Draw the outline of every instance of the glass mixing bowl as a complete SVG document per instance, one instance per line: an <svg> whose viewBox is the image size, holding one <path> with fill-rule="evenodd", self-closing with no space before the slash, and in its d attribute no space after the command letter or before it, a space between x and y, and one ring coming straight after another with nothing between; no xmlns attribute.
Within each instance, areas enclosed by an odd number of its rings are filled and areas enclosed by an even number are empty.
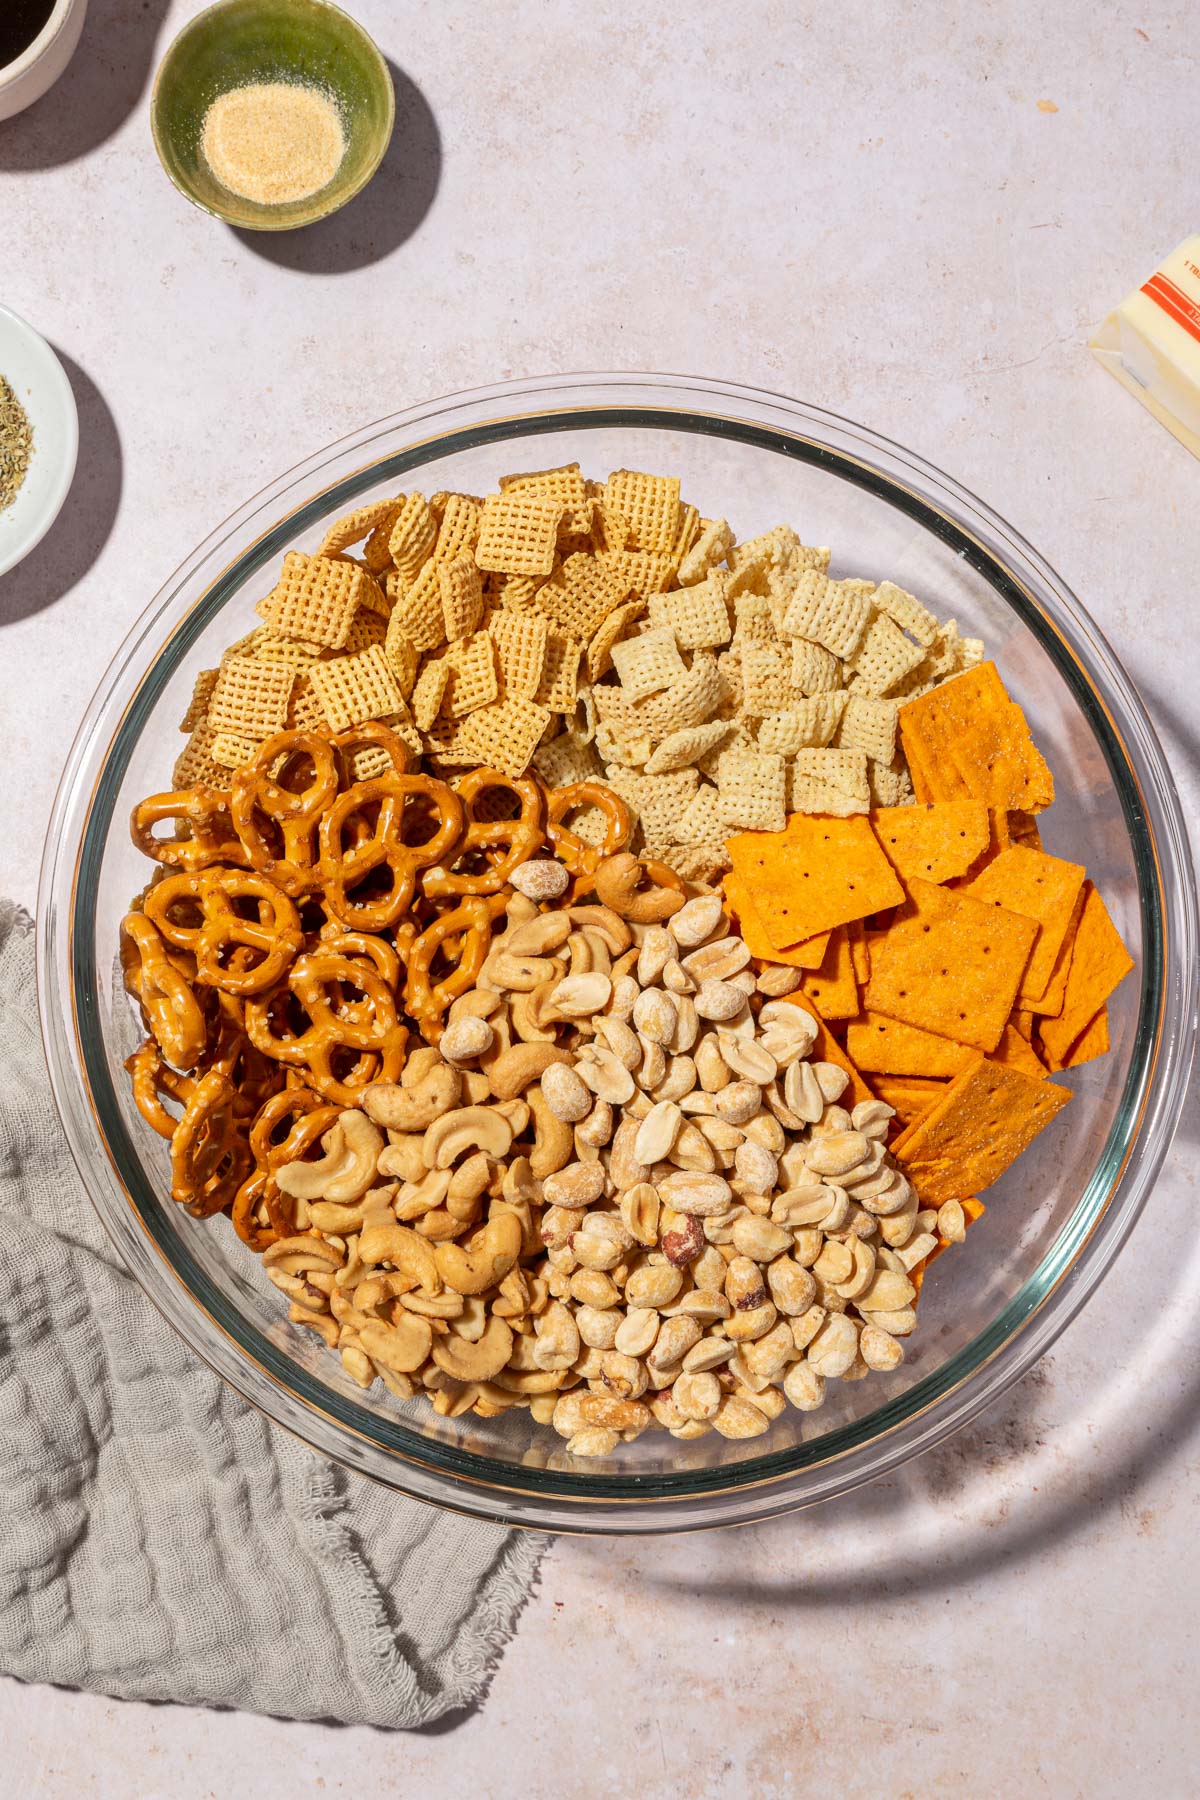
<svg viewBox="0 0 1200 1800"><path fill-rule="evenodd" d="M827 412L759 391L673 376L582 376L512 384L447 398L377 423L299 466L247 504L192 555L149 606L105 677L74 744L50 823L40 898L40 997L52 1082L66 1132L90 1195L132 1273L190 1346L250 1402L322 1453L410 1495L493 1519L566 1531L656 1531L754 1520L830 1497L877 1476L957 1430L1015 1381L1061 1332L1111 1265L1149 1195L1182 1104L1195 1029L1196 901L1186 835L1165 758L1134 689L1086 612L1036 553L995 514L913 454ZM1067 1076L1076 1101L987 1196L987 1217L928 1275L917 1330L896 1373L830 1387L830 1401L815 1414L787 1410L763 1439L729 1443L714 1433L687 1444L654 1432L599 1463L569 1458L560 1439L519 1412L489 1421L439 1418L423 1403L400 1404L379 1385L364 1394L313 1336L287 1324L282 1298L224 1220L198 1222L170 1201L166 1147L135 1111L121 1062L141 1035L115 966L119 920L148 873L126 827L133 802L167 784L194 675L248 628L286 548L314 549L327 519L397 489L488 491L503 472L576 460L594 476L622 466L679 473L686 498L747 537L783 520L834 551L834 572L894 580L985 641L1053 769L1059 797L1042 824L1049 849L1087 864L1138 964L1111 1005L1112 1054Z"/></svg>

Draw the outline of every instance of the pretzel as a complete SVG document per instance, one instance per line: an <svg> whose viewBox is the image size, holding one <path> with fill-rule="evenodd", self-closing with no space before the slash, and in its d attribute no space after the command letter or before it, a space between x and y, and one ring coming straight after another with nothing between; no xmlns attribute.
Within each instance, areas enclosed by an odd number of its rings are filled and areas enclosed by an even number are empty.
<svg viewBox="0 0 1200 1800"><path fill-rule="evenodd" d="M306 1080L324 1097L344 1107L357 1105L364 1087L374 1080L395 1082L403 1065L407 1031L400 1022L393 993L381 975L368 963L323 947L298 957L285 979L271 994L246 1002L246 1028L251 1041L265 1055L306 1072ZM272 1014L291 997L299 1002L310 1023L304 1031L281 1036L272 1025ZM351 1068L340 1078L334 1067L337 1052L359 1052ZM341 983L363 995L362 1002L347 1004L340 992ZM331 985L339 990L332 1001L328 991Z"/></svg>
<svg viewBox="0 0 1200 1800"><path fill-rule="evenodd" d="M338 792L338 766L331 743L313 732L292 730L277 733L263 743L253 760L233 774L229 809L248 864L294 897L309 893L321 884L317 861L317 827ZM301 755L310 758L313 776L307 787L297 791L282 785L281 779ZM273 829L270 838L263 831L261 819L269 820Z"/></svg>
<svg viewBox="0 0 1200 1800"><path fill-rule="evenodd" d="M173 1134L171 1146L172 1197L196 1217L207 1217L223 1210L230 1204L248 1171L251 1159L248 1147L237 1133L234 1107L237 1091L229 1078L214 1069L201 1077L196 1083Z"/></svg>
<svg viewBox="0 0 1200 1800"><path fill-rule="evenodd" d="M465 865L461 873L453 873L450 865L428 868L423 880L424 891L429 897L495 895L507 882L513 870L534 854L544 841L542 792L537 782L529 777L510 779L493 768L481 767L470 770L453 784L464 807L467 823L453 863ZM516 798L519 808L517 817L487 817L491 808L485 796L500 790Z"/></svg>
<svg viewBox="0 0 1200 1800"><path fill-rule="evenodd" d="M549 838L556 854L574 878L572 897L577 900L593 891L595 873L602 860L622 851L629 842L633 827L629 807L617 793L597 782L585 780L547 792L546 805ZM590 843L571 831L563 822L567 815L583 806L595 806L605 815L607 822L605 837L599 845Z"/></svg>
<svg viewBox="0 0 1200 1800"><path fill-rule="evenodd" d="M475 894L466 897L427 927L406 950L407 981L404 992L405 1009L428 1043L437 1044L442 1032L444 1014L455 998L473 987L490 949L493 923L505 911L508 896ZM450 971L439 980L432 980L432 967L439 953L450 963Z"/></svg>
<svg viewBox="0 0 1200 1800"><path fill-rule="evenodd" d="M143 854L166 867L192 872L219 863L248 864L247 852L234 832L229 812L230 796L226 791L199 785L192 788L157 794L140 801L131 812L130 831L134 844ZM188 835L156 838L153 828L167 819L183 821Z"/></svg>
<svg viewBox="0 0 1200 1800"><path fill-rule="evenodd" d="M397 948L378 935L348 930L334 919L323 926L320 935L322 945L340 955L369 959L387 985L393 992L398 992L402 975L400 937L401 927L396 931ZM417 926L405 921L410 940L416 936Z"/></svg>
<svg viewBox="0 0 1200 1800"><path fill-rule="evenodd" d="M148 1038L125 1060L124 1067L130 1075L134 1102L143 1117L160 1136L171 1140L179 1121L166 1111L160 1096L164 1094L184 1106L197 1085L192 1077L176 1072L163 1061L161 1050L153 1038Z"/></svg>
<svg viewBox="0 0 1200 1800"><path fill-rule="evenodd" d="M463 803L447 784L423 775L390 774L354 784L333 802L320 826L321 868L326 912L348 928L378 931L398 923L410 906L418 873L443 859L462 836ZM392 885L386 894L376 899L354 900L352 891L378 869L388 868ZM379 810L369 837L347 847L345 841L346 825L377 802ZM424 809L432 813L436 826L432 836L420 843L405 842L405 823L411 828Z"/></svg>
<svg viewBox="0 0 1200 1800"><path fill-rule="evenodd" d="M148 891L143 902L144 912L171 946L190 952L196 961L196 981L234 995L249 995L273 986L303 947L303 933L299 914L292 900L264 876L253 871L215 868L168 876ZM202 923L186 925L175 919L173 911L181 902L199 909ZM248 919L235 910L236 901L255 901L259 919Z"/></svg>
<svg viewBox="0 0 1200 1800"><path fill-rule="evenodd" d="M167 1062L182 1070L194 1067L205 1049L208 1033L204 1014L190 984L169 955L162 934L145 914L131 911L122 922L122 934L137 956L126 965L126 980L140 1004L151 1031Z"/></svg>
<svg viewBox="0 0 1200 1800"><path fill-rule="evenodd" d="M231 1208L231 1221L238 1235L255 1253L261 1253L272 1243L294 1231L293 1202L281 1194L274 1179L276 1169L305 1155L338 1118L339 1107L326 1103L308 1087L298 1086L285 1089L268 1098L256 1115L249 1134L249 1149L255 1168L238 1189ZM284 1137L278 1140L274 1135L285 1121L291 1121ZM260 1213L265 1206L268 1223L261 1222Z"/></svg>

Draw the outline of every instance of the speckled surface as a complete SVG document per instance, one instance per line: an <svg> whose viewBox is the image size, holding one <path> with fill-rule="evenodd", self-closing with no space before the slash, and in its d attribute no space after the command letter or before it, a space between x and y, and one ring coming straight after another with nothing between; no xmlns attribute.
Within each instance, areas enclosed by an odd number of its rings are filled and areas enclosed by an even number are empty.
<svg viewBox="0 0 1200 1800"><path fill-rule="evenodd" d="M1196 650L1177 636L1200 562L1200 467L1086 356L1087 329L1197 223L1194 152L1197 39L1185 5L983 4L693 7L689 14L571 0L524 15L473 0L398 13L389 0L355 0L399 70L400 132L381 178L357 206L305 239L241 239L188 207L161 176L148 138L146 88L157 50L196 7L154 0L94 0L82 48L65 80L32 114L0 129L0 297L35 322L68 358L82 412L80 475L58 527L34 560L0 582L1 885L32 904L42 831L69 733L122 634L180 557L257 486L329 439L403 404L476 382L587 366L684 369L774 387L856 417L921 452L990 501L1056 565L1109 633L1158 720L1193 819L1197 801ZM854 1796L1194 1794L1191 1557L1197 1522L1200 1258L1195 1239L1195 1102L1151 1204L1115 1274L1034 1374L967 1434L853 1501L751 1531L668 1542L559 1542L481 1710L415 1738L155 1708L0 1682L0 1786L19 1795L189 1800L203 1796L479 1792L493 1797L841 1794Z"/></svg>

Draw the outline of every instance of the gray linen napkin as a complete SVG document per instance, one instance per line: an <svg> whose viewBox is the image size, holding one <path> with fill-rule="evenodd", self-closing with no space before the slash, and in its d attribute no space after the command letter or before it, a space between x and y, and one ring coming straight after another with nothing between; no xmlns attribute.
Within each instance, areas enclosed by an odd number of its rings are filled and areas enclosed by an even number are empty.
<svg viewBox="0 0 1200 1800"><path fill-rule="evenodd" d="M413 1728L478 1698L536 1578L545 1539L459 1518L393 1495L316 1457L248 1407L190 1354L120 1265L79 1182L54 1112L37 1023L31 919L9 902L0 901L0 1584L0 1669L26 1680L69 1684L123 1697L223 1705L291 1717Z"/></svg>

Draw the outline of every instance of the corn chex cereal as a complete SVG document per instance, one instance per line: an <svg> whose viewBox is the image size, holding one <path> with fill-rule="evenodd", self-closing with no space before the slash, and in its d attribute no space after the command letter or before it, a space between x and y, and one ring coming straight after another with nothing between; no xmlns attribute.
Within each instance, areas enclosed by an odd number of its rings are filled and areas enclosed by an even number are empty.
<svg viewBox="0 0 1200 1800"><path fill-rule="evenodd" d="M803 748L822 748L830 743L839 724L847 697L842 691L805 697L793 698L787 709L764 715L758 728L757 741L761 749L784 755L791 755Z"/></svg>
<svg viewBox="0 0 1200 1800"><path fill-rule="evenodd" d="M647 841L656 844L664 844L675 840L677 828L699 786L699 775L693 768L668 774L652 776L621 769L610 775L610 784L618 791L640 823Z"/></svg>
<svg viewBox="0 0 1200 1800"><path fill-rule="evenodd" d="M940 1207L946 1200L972 1196L990 1186L1072 1098L1068 1090L977 1055L950 1082L941 1098L891 1146L925 1205Z"/></svg>
<svg viewBox="0 0 1200 1800"><path fill-rule="evenodd" d="M771 942L784 949L851 919L862 918L902 902L905 894L864 817L826 818L794 813L781 833L745 833L730 839L728 849L735 872L749 892Z"/></svg>
<svg viewBox="0 0 1200 1800"><path fill-rule="evenodd" d="M728 523L723 519L701 520L699 534L692 546L680 560L677 577L681 586L690 586L704 580L707 574L724 560L733 548L734 538Z"/></svg>
<svg viewBox="0 0 1200 1800"><path fill-rule="evenodd" d="M718 648L730 643L733 631L727 598L730 577L727 571L713 570L706 578L692 585L651 597L648 603L652 625L670 627L680 646L685 649Z"/></svg>
<svg viewBox="0 0 1200 1800"><path fill-rule="evenodd" d="M411 585L395 597L388 624L387 643L398 637L404 637L421 652L439 649L446 641L445 625L438 565L431 560L424 565Z"/></svg>
<svg viewBox="0 0 1200 1800"><path fill-rule="evenodd" d="M401 503L397 497L375 501L357 509L333 522L328 528L318 548L317 555L324 557L332 557L361 541L381 523L393 519Z"/></svg>
<svg viewBox="0 0 1200 1800"><path fill-rule="evenodd" d="M733 721L716 720L705 724L686 728L669 734L646 761L645 772L652 775L700 765L706 754L725 741L734 729Z"/></svg>
<svg viewBox="0 0 1200 1800"><path fill-rule="evenodd" d="M377 645L359 653L312 666L309 679L331 729L340 732L370 720L379 719L403 709L404 702L382 647Z"/></svg>
<svg viewBox="0 0 1200 1800"><path fill-rule="evenodd" d="M263 740L231 731L217 731L212 738L211 753L213 761L228 770L236 770L254 758Z"/></svg>
<svg viewBox="0 0 1200 1800"><path fill-rule="evenodd" d="M791 653L790 686L799 696L811 696L840 690L842 684L842 673L838 658L819 644L798 637L793 641Z"/></svg>
<svg viewBox="0 0 1200 1800"><path fill-rule="evenodd" d="M207 711L207 722L215 731L231 733L250 740L262 740L283 729L286 722L288 705L295 679L295 671L286 664L272 665L241 656L224 660L217 673Z"/></svg>
<svg viewBox="0 0 1200 1800"><path fill-rule="evenodd" d="M386 639L387 622L378 613L360 609L351 624L345 647L346 654L354 654L375 644L382 644ZM316 660L328 660L326 654L319 657L309 654L300 659L293 659L293 666L304 667ZM260 659L269 659L266 644L258 652Z"/></svg>
<svg viewBox="0 0 1200 1800"><path fill-rule="evenodd" d="M286 724L288 729L314 732L319 734L328 729L326 718L319 698L306 671L296 676L290 699Z"/></svg>
<svg viewBox="0 0 1200 1800"><path fill-rule="evenodd" d="M615 607L624 601L629 591L619 578L608 559L574 551L535 592L530 603L563 634L584 641L590 641Z"/></svg>
<svg viewBox="0 0 1200 1800"><path fill-rule="evenodd" d="M570 786L585 781L594 781L603 777L604 768L592 744L582 742L571 733L564 732L548 742L541 744L534 754L533 765L538 775L549 788Z"/></svg>
<svg viewBox="0 0 1200 1800"><path fill-rule="evenodd" d="M494 644L488 632L479 632L448 646L443 659L451 672L449 686L442 700L441 710L454 718L459 718L497 700L500 692Z"/></svg>
<svg viewBox="0 0 1200 1800"><path fill-rule="evenodd" d="M228 785L228 771L213 757L213 746L217 733L202 720L195 727L174 763L171 776L173 790L178 791L197 786L224 788Z"/></svg>
<svg viewBox="0 0 1200 1800"><path fill-rule="evenodd" d="M741 666L743 693L742 708L750 716L759 717L785 710L797 696L793 687L789 651L774 640L763 642L748 639L741 645Z"/></svg>
<svg viewBox="0 0 1200 1800"><path fill-rule="evenodd" d="M389 548L391 559L397 571L407 580L413 580L423 565L432 554L438 535L438 521L424 496L414 492L403 501L393 523L389 536Z"/></svg>
<svg viewBox="0 0 1200 1800"><path fill-rule="evenodd" d="M871 595L860 590L869 584L832 581L816 571L805 571L800 576L783 616L781 628L786 635L816 641L841 660L851 657L861 644L875 611Z"/></svg>
<svg viewBox="0 0 1200 1800"><path fill-rule="evenodd" d="M563 506L560 530L573 535L587 534L591 530L592 508L578 462L553 469L501 476L498 484L501 491L525 490L539 497L559 502Z"/></svg>
<svg viewBox="0 0 1200 1800"><path fill-rule="evenodd" d="M532 700L540 688L551 628L546 618L538 612L520 613L503 609L492 614L488 628L495 644L503 697Z"/></svg>
<svg viewBox="0 0 1200 1800"><path fill-rule="evenodd" d="M627 521L631 546L638 550L666 553L674 549L679 529L680 485L678 478L649 475L627 470L619 470L610 474L604 488L604 501Z"/></svg>
<svg viewBox="0 0 1200 1800"><path fill-rule="evenodd" d="M474 557L480 568L522 575L549 575L554 565L557 534L563 511L562 501L542 497L518 488L510 488L505 493L489 495L484 502Z"/></svg>
<svg viewBox="0 0 1200 1800"><path fill-rule="evenodd" d="M411 640L397 633L393 635L389 627L384 640L385 653L400 691L406 700L411 696L421 659L421 654Z"/></svg>
<svg viewBox="0 0 1200 1800"><path fill-rule="evenodd" d="M468 714L460 727L459 738L461 744L474 752L477 761L494 767L513 780L523 774L553 714L546 708L520 697L510 696Z"/></svg>
<svg viewBox="0 0 1200 1800"><path fill-rule="evenodd" d="M995 1048L1014 1005L1038 928L1034 919L913 877L908 884L908 898L886 932L875 935L871 947L871 974L863 1003L872 1010L988 1052Z"/></svg>
<svg viewBox="0 0 1200 1800"><path fill-rule="evenodd" d="M584 648L579 642L551 632L548 636L542 674L534 698L536 702L549 708L552 712L569 715L574 712L577 694L579 665Z"/></svg>
<svg viewBox="0 0 1200 1800"><path fill-rule="evenodd" d="M587 647L587 679L594 684L612 668L611 652L614 645L626 636L646 610L646 601L636 597L612 609L596 630Z"/></svg>
<svg viewBox="0 0 1200 1800"><path fill-rule="evenodd" d="M631 701L636 701L667 688L675 679L688 673L672 631L663 626L614 645L611 651L611 657L625 695Z"/></svg>
<svg viewBox="0 0 1200 1800"><path fill-rule="evenodd" d="M479 570L470 556L461 555L451 560L437 563L437 573L446 639L450 642L471 635L479 627L483 610L483 596Z"/></svg>
<svg viewBox="0 0 1200 1800"><path fill-rule="evenodd" d="M871 812L871 823L885 854L905 882L915 876L938 884L964 875L987 846L989 835L988 811L982 802L970 800L878 808Z"/></svg>
<svg viewBox="0 0 1200 1800"><path fill-rule="evenodd" d="M886 580L878 585L873 596L876 607L925 648L932 646L938 631L938 620L915 596L891 582Z"/></svg>
<svg viewBox="0 0 1200 1800"><path fill-rule="evenodd" d="M209 704L218 675L218 669L202 669L196 675L188 707L179 725L180 731L193 732L206 718Z"/></svg>
<svg viewBox="0 0 1200 1800"><path fill-rule="evenodd" d="M601 559L604 567L625 593L647 595L667 589L674 578L675 568L672 555L632 549L606 553Z"/></svg>
<svg viewBox="0 0 1200 1800"><path fill-rule="evenodd" d="M711 783L701 782L675 823L676 840L686 845L704 845L719 841L723 844L728 833L720 814L717 790Z"/></svg>
<svg viewBox="0 0 1200 1800"><path fill-rule="evenodd" d="M693 657L692 666L663 690L638 703L635 715L646 735L660 741L674 731L706 722L718 713L726 694L725 683L714 659L701 652Z"/></svg>
<svg viewBox="0 0 1200 1800"><path fill-rule="evenodd" d="M344 647L355 614L363 604L386 614L388 604L371 576L354 563L340 559L312 556L292 551L285 555L279 583L255 610L276 633L339 649Z"/></svg>
<svg viewBox="0 0 1200 1800"><path fill-rule="evenodd" d="M432 554L436 562L447 562L473 553L481 528L481 502L473 496L455 493L445 495L436 541Z"/></svg>
<svg viewBox="0 0 1200 1800"><path fill-rule="evenodd" d="M717 765L718 811L727 827L768 832L782 831L786 822L786 769L783 757L760 751L747 749L730 749L720 755Z"/></svg>
<svg viewBox="0 0 1200 1800"><path fill-rule="evenodd" d="M889 694L922 659L921 647L913 644L890 618L878 613L868 627L857 650L846 659L856 678L855 686L870 694L881 696Z"/></svg>
<svg viewBox="0 0 1200 1800"><path fill-rule="evenodd" d="M876 759L868 757L868 778L872 807L897 807L913 804L914 792L908 769L899 751L890 763L883 763Z"/></svg>
<svg viewBox="0 0 1200 1800"><path fill-rule="evenodd" d="M839 748L862 751L870 758L889 765L895 753L898 708L894 701L852 693L847 698L837 735Z"/></svg>
<svg viewBox="0 0 1200 1800"><path fill-rule="evenodd" d="M798 750L790 764L789 809L794 812L821 813L841 817L868 812L870 801L865 752L844 749L815 748Z"/></svg>

